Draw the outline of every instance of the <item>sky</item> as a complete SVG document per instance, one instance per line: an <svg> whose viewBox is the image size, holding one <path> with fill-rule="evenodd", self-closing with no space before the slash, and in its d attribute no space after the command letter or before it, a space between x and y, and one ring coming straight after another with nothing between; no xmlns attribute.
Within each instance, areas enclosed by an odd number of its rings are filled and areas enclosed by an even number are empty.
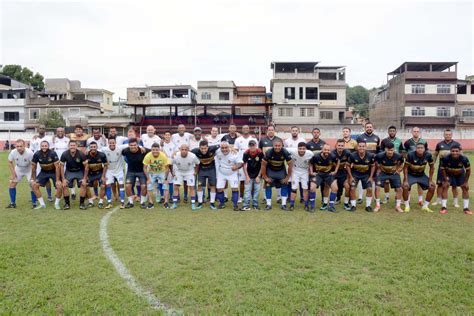
<svg viewBox="0 0 474 316"><path fill-rule="evenodd" d="M18 1L0 0L0 64L19 64L39 72L47 78L66 78L80 80L83 87L102 88L115 92L114 99L126 98L126 87L153 85L191 84L196 88L198 80L232 80L238 85L264 85L269 90L272 73L270 67L271 61L319 61L322 66L343 65L347 67L347 84L371 88L386 83L386 75L405 61L458 61L458 78L474 74L474 1L371 1L263 0L127 1L90 0L86 1Z"/></svg>

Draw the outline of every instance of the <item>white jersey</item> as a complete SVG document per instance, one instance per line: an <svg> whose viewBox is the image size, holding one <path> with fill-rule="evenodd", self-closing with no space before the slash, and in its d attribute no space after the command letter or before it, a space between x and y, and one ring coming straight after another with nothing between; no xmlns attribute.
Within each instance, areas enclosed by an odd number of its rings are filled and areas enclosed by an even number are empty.
<svg viewBox="0 0 474 316"><path fill-rule="evenodd" d="M295 140L291 137L284 141L284 147L288 149L289 148L298 148L298 144L301 142L307 143L306 142L303 138L298 138Z"/></svg>
<svg viewBox="0 0 474 316"><path fill-rule="evenodd" d="M53 143L52 148L57 154L59 159L65 151L68 150L69 141L70 141L68 137L63 136L62 138L56 137L55 136L52 141Z"/></svg>
<svg viewBox="0 0 474 316"><path fill-rule="evenodd" d="M223 134L219 134L214 138L210 135L208 135L205 137L208 142L208 145L211 146L219 145L221 141Z"/></svg>
<svg viewBox="0 0 474 316"><path fill-rule="evenodd" d="M304 155L300 156L297 148L290 148L289 147L288 152L290 152L293 164L293 171L302 173L309 172L308 170L310 162L314 154L311 150L306 150Z"/></svg>
<svg viewBox="0 0 474 316"><path fill-rule="evenodd" d="M128 139L127 137L121 136L115 136L116 144L116 146L120 146L124 144ZM108 145L108 139L107 141L107 147Z"/></svg>
<svg viewBox="0 0 474 316"><path fill-rule="evenodd" d="M189 151L186 157L182 157L180 152L179 152L171 159L172 163L173 170L176 174L183 175L189 175L194 174L195 166L199 164L200 162L196 155L190 152Z"/></svg>
<svg viewBox="0 0 474 316"><path fill-rule="evenodd" d="M34 153L40 150L41 148L40 146L42 141L48 141L50 149L51 148L53 147L52 140L52 138L46 135L45 136L41 138L38 136L36 136L36 138L31 140L29 148L34 152L32 153Z"/></svg>
<svg viewBox="0 0 474 316"><path fill-rule="evenodd" d="M187 132L185 132L182 137L179 133L176 133L172 135L171 140L178 148L183 144L187 144L189 145L190 140L193 135Z"/></svg>
<svg viewBox="0 0 474 316"><path fill-rule="evenodd" d="M258 146L258 140L250 136L246 138L242 136L240 136L235 140L234 147L241 155L249 148L249 144L250 140L254 140Z"/></svg>
<svg viewBox="0 0 474 316"><path fill-rule="evenodd" d="M98 139L100 140L96 140L94 137L90 137L86 142L87 147L89 148L91 142L95 141L97 144L97 149L100 150L105 147L107 146L107 141L105 137L104 136L100 136L102 137Z"/></svg>
<svg viewBox="0 0 474 316"><path fill-rule="evenodd" d="M101 151L105 154L107 158L108 164L107 172L110 173L117 175L118 174L123 173L125 167L125 163L124 159L122 155L122 150L128 146L126 145L121 145L123 146L118 146L113 150L112 150L108 147L104 147L99 151Z"/></svg>
<svg viewBox="0 0 474 316"><path fill-rule="evenodd" d="M23 173L31 172L32 160L34 154L32 150L25 148L24 154L20 154L17 149L12 150L9 154L8 156L8 160L15 163L15 168Z"/></svg>
<svg viewBox="0 0 474 316"><path fill-rule="evenodd" d="M157 143L159 146L161 142L161 138L157 135L154 135L151 137L147 134L146 133L141 136L141 138L144 148L151 149L153 144L156 143Z"/></svg>
<svg viewBox="0 0 474 316"><path fill-rule="evenodd" d="M202 138L198 140L197 141L193 135L190 139L189 144L189 150L196 149L194 148L199 148L199 143L203 140L205 139L201 137Z"/></svg>
<svg viewBox="0 0 474 316"><path fill-rule="evenodd" d="M165 152L168 157L173 157L176 152L178 151L178 147L172 142L166 143L167 142L163 142L163 145L161 149Z"/></svg>
<svg viewBox="0 0 474 316"><path fill-rule="evenodd" d="M216 167L218 172L224 175L230 175L234 173L237 174L238 171L233 171L231 168L237 164L242 163L242 157L238 153L234 153L230 152L226 155L220 150L222 149L218 149L215 154L216 160Z"/></svg>

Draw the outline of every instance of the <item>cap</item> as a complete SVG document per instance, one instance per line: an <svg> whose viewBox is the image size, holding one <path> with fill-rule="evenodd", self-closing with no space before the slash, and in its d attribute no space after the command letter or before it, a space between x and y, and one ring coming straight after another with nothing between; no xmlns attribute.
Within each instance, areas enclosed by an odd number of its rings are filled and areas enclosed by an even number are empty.
<svg viewBox="0 0 474 316"><path fill-rule="evenodd" d="M202 129L199 127L195 127L193 131L196 132L197 131L201 131L202 133Z"/></svg>
<svg viewBox="0 0 474 316"><path fill-rule="evenodd" d="M249 146L253 146L257 144L255 140L250 140L249 142Z"/></svg>

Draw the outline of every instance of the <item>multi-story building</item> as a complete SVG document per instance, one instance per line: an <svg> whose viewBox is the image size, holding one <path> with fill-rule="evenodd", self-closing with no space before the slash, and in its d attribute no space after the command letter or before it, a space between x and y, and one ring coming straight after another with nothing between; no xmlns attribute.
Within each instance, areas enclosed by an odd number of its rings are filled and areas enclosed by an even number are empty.
<svg viewBox="0 0 474 316"><path fill-rule="evenodd" d="M271 68L273 71L273 77L271 81L272 101L274 104L272 117L275 124L281 127L296 125L304 129L310 129L316 125L327 125L342 124L345 122L346 101L346 74L344 66L319 66L317 62L271 62Z"/></svg>
<svg viewBox="0 0 474 316"><path fill-rule="evenodd" d="M474 76L467 76L465 80L458 80L457 89L457 96L456 94L457 102L456 110L457 118L457 124L456 128L470 128L474 127Z"/></svg>
<svg viewBox="0 0 474 316"><path fill-rule="evenodd" d="M27 102L31 87L27 85L12 79L4 75L0 75L0 130L5 131L23 131L25 128L25 105Z"/></svg>
<svg viewBox="0 0 474 316"><path fill-rule="evenodd" d="M197 86L198 91L198 95L197 99L199 103L204 103L211 104L209 103L222 104L229 104L233 103L237 92L236 86L234 81L198 81Z"/></svg>
<svg viewBox="0 0 474 316"><path fill-rule="evenodd" d="M369 118L378 127L386 127L390 125L394 125L400 128L417 126L431 128L455 127L455 117L457 73L457 62L405 62L387 75L387 85L370 94L369 109Z"/></svg>

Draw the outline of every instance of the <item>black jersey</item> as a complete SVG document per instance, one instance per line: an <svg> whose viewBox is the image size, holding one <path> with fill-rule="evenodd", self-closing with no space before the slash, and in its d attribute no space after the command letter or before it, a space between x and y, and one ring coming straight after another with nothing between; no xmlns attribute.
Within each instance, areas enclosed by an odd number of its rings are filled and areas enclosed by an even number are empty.
<svg viewBox="0 0 474 316"><path fill-rule="evenodd" d="M457 142L452 140L449 142L448 143L443 140L436 145L435 151L438 152L439 156L440 160L441 159L449 155L452 147L455 145L456 145L460 147L462 146Z"/></svg>
<svg viewBox="0 0 474 316"><path fill-rule="evenodd" d="M380 150L380 138L376 135L372 133L372 134L363 133L357 137L357 142L361 142L362 141L366 142L367 146L367 152L372 153L374 154L379 152Z"/></svg>
<svg viewBox="0 0 474 316"><path fill-rule="evenodd" d="M334 171L337 164L337 159L334 155L330 154L329 153L327 157L323 157L323 153L320 153L313 156L310 161L313 167L313 171L317 173L327 174Z"/></svg>
<svg viewBox="0 0 474 316"><path fill-rule="evenodd" d="M408 168L408 174L412 175L413 176L421 176L425 174L425 169L427 164L430 165L434 165L434 161L432 157L431 153L425 151L423 155L420 158L416 153L416 151L412 151L414 152L409 152L406 161L406 165Z"/></svg>
<svg viewBox="0 0 474 316"><path fill-rule="evenodd" d="M33 155L32 162L35 163L39 164L40 167L42 172L51 173L55 173L56 169L55 163L59 161L57 154L53 150L49 149L45 152L41 150L38 151Z"/></svg>
<svg viewBox="0 0 474 316"><path fill-rule="evenodd" d="M205 155L202 153L199 148L196 148L191 151L194 155L195 154L200 161L199 167L201 170L204 169L210 169L215 168L215 154L219 146L209 146L207 151Z"/></svg>
<svg viewBox="0 0 474 316"><path fill-rule="evenodd" d="M282 139L277 136L275 136L271 138L267 136L264 137L262 137L258 145L260 149L261 149L263 153L266 153L266 151L272 148L273 148L273 143L278 140L282 141L282 145L283 143Z"/></svg>
<svg viewBox="0 0 474 316"><path fill-rule="evenodd" d="M346 149L344 149L340 155L337 151L337 149L334 149L331 153L333 157L334 157L340 162L338 171L345 171L346 163L348 163L349 158L350 154L350 151Z"/></svg>
<svg viewBox="0 0 474 316"><path fill-rule="evenodd" d="M126 148L122 150L122 154L126 159L128 171L138 173L143 172L143 162L144 158L146 155L150 150L146 149L145 152L142 153L141 149L138 149L137 152L131 152L130 148Z"/></svg>
<svg viewBox="0 0 474 316"><path fill-rule="evenodd" d="M270 148L265 154L263 159L267 162L267 168L273 171L285 171L285 161L287 162L291 160L291 155L286 149L282 148L280 152L277 153L273 148Z"/></svg>
<svg viewBox="0 0 474 316"><path fill-rule="evenodd" d="M261 162L264 157L264 155L260 149L256 149L258 150L253 154L251 153L249 149L248 149L244 152L242 162L247 164L247 172L250 178L253 179L257 177L260 172L261 166Z"/></svg>
<svg viewBox="0 0 474 316"><path fill-rule="evenodd" d="M221 142L226 142L230 144L228 145L232 145L231 147L235 144L235 140L238 138L238 134L235 134L235 137L234 137L229 134L224 135L221 139Z"/></svg>
<svg viewBox="0 0 474 316"><path fill-rule="evenodd" d="M456 176L465 173L465 171L470 169L470 163L469 159L465 156L460 154L459 158L455 159L450 154L445 157L441 159L441 169L445 170L448 176L452 175Z"/></svg>
<svg viewBox="0 0 474 316"><path fill-rule="evenodd" d="M61 155L60 160L61 164L65 165L65 169L68 171L73 172L84 171L85 165L84 167L84 162L87 161L86 155L82 152L80 150L76 150L76 151L74 155L72 155L70 150L67 150Z"/></svg>
<svg viewBox="0 0 474 316"><path fill-rule="evenodd" d="M326 143L324 140L320 139L319 138L317 142L314 141L314 139L311 139L310 141L306 143L306 148L311 151L316 155L320 153L323 147Z"/></svg>
<svg viewBox="0 0 474 316"><path fill-rule="evenodd" d="M104 167L107 163L107 159L105 153L98 151L97 151L95 155L93 155L89 152L86 156L88 162L89 174L94 175L101 174L104 168Z"/></svg>
<svg viewBox="0 0 474 316"><path fill-rule="evenodd" d="M352 173L356 174L357 175L366 175L370 174L371 168L373 168L375 161L375 154L368 152L366 152L364 157L360 157L359 153L357 152L352 152L349 157L348 162L351 166Z"/></svg>
<svg viewBox="0 0 474 316"><path fill-rule="evenodd" d="M381 171L386 174L394 174L399 166L402 165L404 160L401 154L397 153L394 153L392 157L388 157L386 152L380 152L380 153L376 155L375 160L380 168Z"/></svg>

